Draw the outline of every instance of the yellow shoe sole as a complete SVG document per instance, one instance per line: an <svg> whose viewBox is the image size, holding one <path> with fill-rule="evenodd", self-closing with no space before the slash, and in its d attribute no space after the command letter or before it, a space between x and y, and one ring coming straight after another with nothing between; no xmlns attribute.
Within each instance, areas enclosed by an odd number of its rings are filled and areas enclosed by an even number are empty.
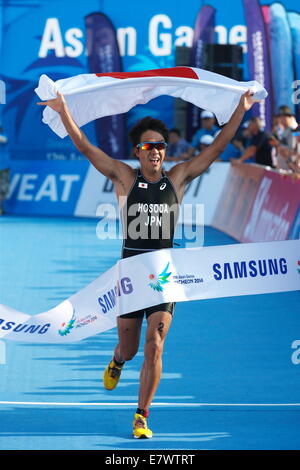
<svg viewBox="0 0 300 470"><path fill-rule="evenodd" d="M152 430L151 432L148 428L148 430L141 430L141 433L138 433L134 432L134 438L137 439L148 439L152 438Z"/></svg>
<svg viewBox="0 0 300 470"><path fill-rule="evenodd" d="M103 384L105 389L110 391L114 389L117 385L119 381L120 377L121 376L114 378L110 377L109 372L109 367L108 365L104 372L103 379Z"/></svg>

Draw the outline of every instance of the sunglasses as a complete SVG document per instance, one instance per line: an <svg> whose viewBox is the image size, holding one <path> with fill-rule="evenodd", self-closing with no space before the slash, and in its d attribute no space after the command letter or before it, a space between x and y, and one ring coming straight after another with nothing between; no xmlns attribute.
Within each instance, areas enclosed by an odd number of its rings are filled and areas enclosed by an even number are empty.
<svg viewBox="0 0 300 470"><path fill-rule="evenodd" d="M142 150L146 150L150 151L154 149L154 148L158 150L162 150L166 149L167 145L167 143L165 142L140 142L136 147L141 149Z"/></svg>

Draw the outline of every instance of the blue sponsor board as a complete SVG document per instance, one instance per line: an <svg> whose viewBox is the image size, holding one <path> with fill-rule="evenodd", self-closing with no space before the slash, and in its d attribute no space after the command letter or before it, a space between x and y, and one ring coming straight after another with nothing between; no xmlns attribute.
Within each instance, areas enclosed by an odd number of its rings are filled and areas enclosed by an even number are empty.
<svg viewBox="0 0 300 470"><path fill-rule="evenodd" d="M15 214L56 215L73 215L77 204L89 165L87 161L72 162L58 161L12 161L10 168L11 173L10 182L10 190L4 206L6 212Z"/></svg>

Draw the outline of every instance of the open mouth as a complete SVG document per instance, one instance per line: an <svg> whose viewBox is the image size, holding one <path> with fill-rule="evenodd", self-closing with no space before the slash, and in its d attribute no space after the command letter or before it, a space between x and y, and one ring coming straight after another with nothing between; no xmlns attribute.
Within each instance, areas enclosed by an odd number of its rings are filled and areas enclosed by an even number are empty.
<svg viewBox="0 0 300 470"><path fill-rule="evenodd" d="M159 164L160 160L160 159L156 157L152 157L151 159L150 157L150 162L153 164Z"/></svg>

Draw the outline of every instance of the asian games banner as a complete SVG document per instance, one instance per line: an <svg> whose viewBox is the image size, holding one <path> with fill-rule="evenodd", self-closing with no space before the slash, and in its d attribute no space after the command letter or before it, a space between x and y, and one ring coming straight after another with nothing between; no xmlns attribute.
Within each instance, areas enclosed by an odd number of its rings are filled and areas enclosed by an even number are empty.
<svg viewBox="0 0 300 470"><path fill-rule="evenodd" d="M262 0L254 1L232 0L228 9L228 3L217 0L210 0L207 5L197 0L190 0L187 8L185 2L179 2L174 9L174 1L144 3L142 14L135 14L140 8L139 0L123 1L88 0L76 3L76 9L73 1L53 2L37 0L33 2L0 2L0 41L1 57L0 84L6 88L6 104L0 110L0 119L8 138L11 160L70 160L73 150L70 140L60 141L54 138L49 128L40 122L40 112L35 105L36 99L34 89L41 74L47 74L55 81L76 75L90 73L96 70L105 73L121 71L129 72L174 67L177 47L189 47L207 43L240 45L244 50L244 81L257 79L267 90L270 96L261 106L260 115L268 121L272 96L277 107L292 99L299 120L299 76L300 64L299 43L300 25L299 2L295 0L285 0L279 4L270 1L266 6ZM143 106L136 106L126 114L126 132L141 118L148 115L164 120L169 128L174 126L174 100L167 96L162 96ZM99 130L94 122L85 126L85 132L91 141L98 142L104 139L108 129L107 119ZM117 158L129 158L129 149L121 150L122 135L115 133L110 140L118 150ZM108 20L100 29L88 22L96 15ZM211 34L203 34L203 28L197 28L199 18L203 27L207 26ZM209 21L207 6L214 12L213 22ZM200 67L202 63L196 62L185 65ZM123 123L116 128L124 130Z"/></svg>
<svg viewBox="0 0 300 470"><path fill-rule="evenodd" d="M50 343L66 343L78 341L116 327L116 316L164 302L183 302L193 300L300 290L300 240L289 240L278 242L243 244L200 248L178 249L165 249L121 260L87 286L49 311L33 316L12 309L4 305L0 305L0 338L29 342Z"/></svg>

